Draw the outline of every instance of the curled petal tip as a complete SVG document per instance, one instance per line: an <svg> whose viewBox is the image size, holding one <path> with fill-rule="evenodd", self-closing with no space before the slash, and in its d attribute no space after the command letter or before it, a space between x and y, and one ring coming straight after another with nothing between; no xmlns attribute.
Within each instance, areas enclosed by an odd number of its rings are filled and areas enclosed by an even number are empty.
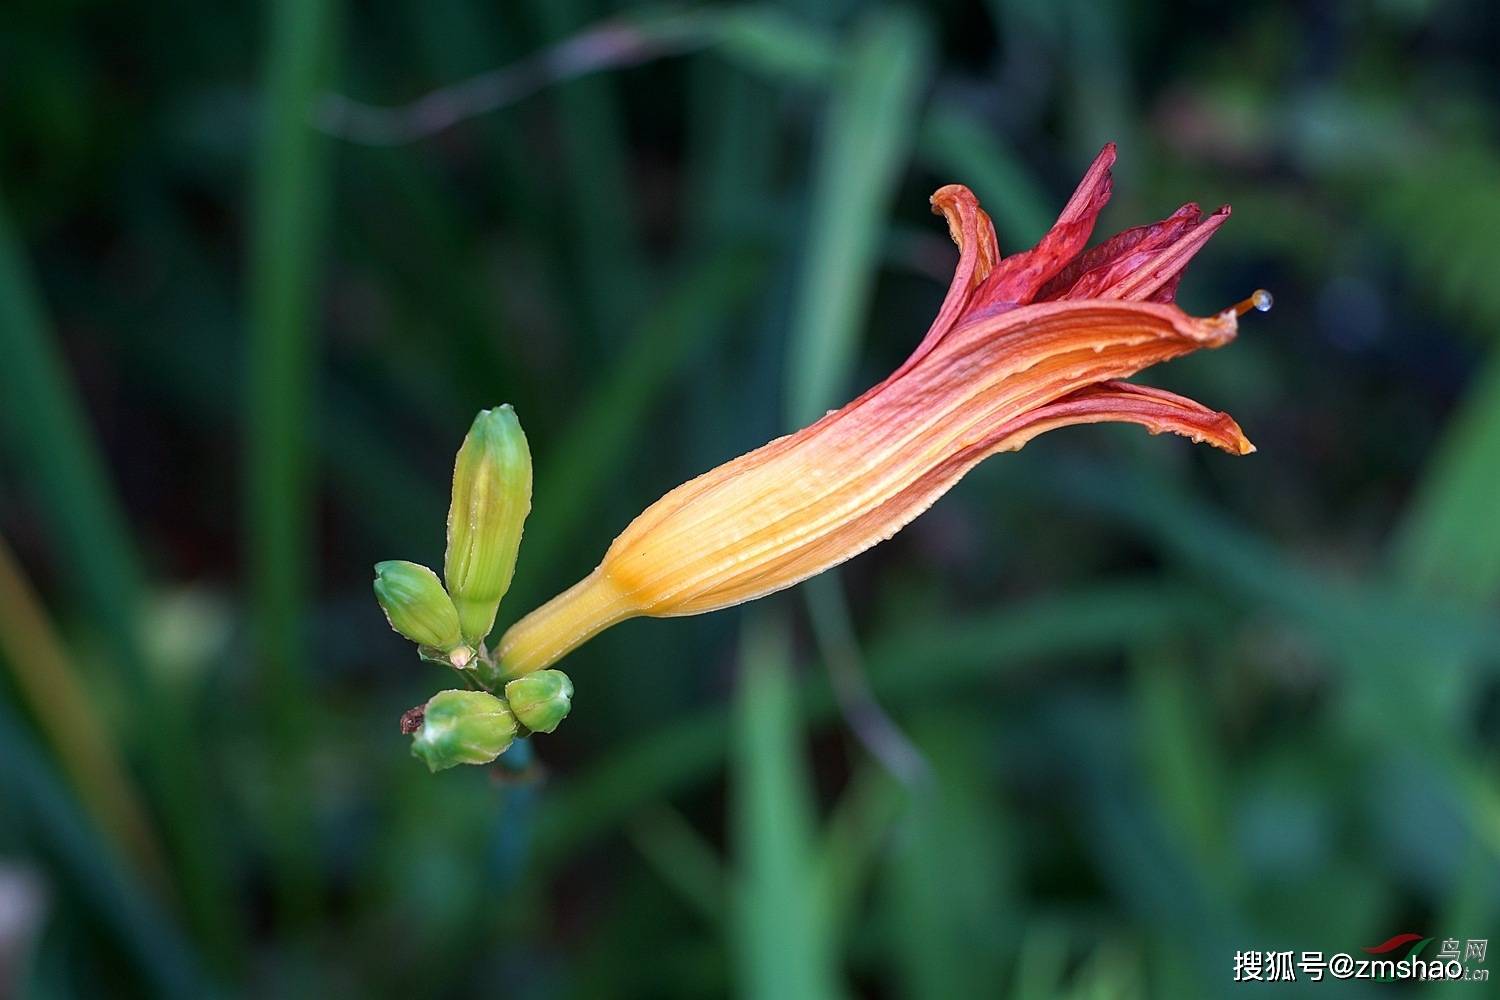
<svg viewBox="0 0 1500 1000"><path fill-rule="evenodd" d="M942 214L950 207L959 202L971 202L977 205L978 201L971 189L964 184L956 183L950 183L939 188L931 195L930 200L934 214Z"/></svg>
<svg viewBox="0 0 1500 1000"><path fill-rule="evenodd" d="M1152 434L1174 433L1238 456L1250 454L1256 450L1233 418L1227 413L1212 410L1189 398L1164 390L1117 380L1110 380L1085 387L1038 408L1000 428L996 435L996 450L1018 450L1033 438L1047 431L1073 425L1106 422L1122 422L1140 424Z"/></svg>
<svg viewBox="0 0 1500 1000"><path fill-rule="evenodd" d="M1231 308L1212 316L1204 317L1191 317L1186 328L1188 335L1202 345L1209 348L1216 348L1226 345L1236 338L1238 331L1238 321L1240 314Z"/></svg>

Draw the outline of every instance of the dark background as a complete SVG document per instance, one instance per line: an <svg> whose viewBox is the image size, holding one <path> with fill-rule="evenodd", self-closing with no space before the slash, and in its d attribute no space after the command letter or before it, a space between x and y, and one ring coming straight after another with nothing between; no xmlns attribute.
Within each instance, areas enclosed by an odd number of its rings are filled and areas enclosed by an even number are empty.
<svg viewBox="0 0 1500 1000"><path fill-rule="evenodd" d="M1490 3L940 3L912 10L847 3L611 9L588 0L218 3L11 0L0 14L0 920L0 994L311 995L1066 997L1205 996L1231 991L1236 950L1354 952L1401 932L1464 940L1496 937L1500 627L1500 288L1493 249L1500 226L1500 21ZM841 570L815 631L801 590L704 618L625 623L568 658L577 707L560 730L506 756L507 768L426 773L395 720L448 681L387 628L369 590L372 563L394 557L440 566L451 459L475 410L513 402L535 456L535 502L502 625L584 574L631 516L678 482L786 430L792 392L837 405L899 363L931 320L956 256L926 196L950 180L978 191L1008 252L1036 240L1104 141L1120 143L1115 195L1097 235L1162 217L1187 199L1235 213L1189 271L1178 301L1204 315L1267 286L1278 306L1244 321L1239 341L1145 376L1233 414L1261 450L1243 460L1120 427L1069 429L984 465L907 531ZM926 778L894 777L860 742L829 692L827 663L855 665L921 755Z"/></svg>

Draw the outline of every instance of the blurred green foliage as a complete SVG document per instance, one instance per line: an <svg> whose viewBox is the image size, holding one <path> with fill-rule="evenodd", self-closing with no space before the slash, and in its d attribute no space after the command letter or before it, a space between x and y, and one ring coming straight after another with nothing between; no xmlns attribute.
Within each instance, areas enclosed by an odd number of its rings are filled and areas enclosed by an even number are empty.
<svg viewBox="0 0 1500 1000"><path fill-rule="evenodd" d="M1500 930L1500 619L1500 294L1489 244L1500 221L1499 15L1484 2L1166 4L1020 0L891 7L842 2L607 8L594 0L197 6L17 0L0 20L0 903L22 916L0 934L0 993L170 995L1131 997L1227 994L1236 949L1354 951L1401 932L1483 939ZM912 527L813 590L698 619L629 622L569 657L576 704L559 732L516 745L499 769L426 773L395 720L445 682L387 627L369 591L370 565L395 553L438 566L452 454L478 409L514 403L532 446L538 485L502 625L586 572L632 515L671 486L844 400L904 358L940 300L954 254L925 197L950 180L978 190L1008 251L1031 244L1104 140L1122 146L1106 232L1162 217L1184 200L1234 204L1234 217L1190 270L1180 301L1204 314L1267 285L1279 304L1228 348L1149 375L1235 415L1261 450L1243 461L1120 428L1073 429L986 464ZM874 697L923 766L897 777L852 734Z"/></svg>

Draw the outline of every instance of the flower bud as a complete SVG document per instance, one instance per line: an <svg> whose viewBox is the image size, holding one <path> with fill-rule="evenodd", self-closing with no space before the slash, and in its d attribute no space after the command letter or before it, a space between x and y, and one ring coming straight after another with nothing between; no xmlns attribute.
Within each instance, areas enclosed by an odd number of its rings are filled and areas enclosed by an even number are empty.
<svg viewBox="0 0 1500 1000"><path fill-rule="evenodd" d="M502 700L485 692L462 690L446 690L435 695L427 702L413 740L412 753L424 761L432 772L463 764L486 764L492 762L510 746L517 729L515 718Z"/></svg>
<svg viewBox="0 0 1500 1000"><path fill-rule="evenodd" d="M455 463L444 577L458 613L462 635L469 644L480 644L492 628L499 602L510 586L525 518L530 511L532 476L531 460L527 442L511 406L504 405L479 412L459 451Z"/></svg>
<svg viewBox="0 0 1500 1000"><path fill-rule="evenodd" d="M434 572L426 567L407 561L392 560L375 564L374 592L392 628L417 644L452 655L455 666L464 666L473 654L463 643L457 610Z"/></svg>
<svg viewBox="0 0 1500 1000"><path fill-rule="evenodd" d="M567 675L558 670L540 670L509 682L505 687L505 695L512 711L521 724L534 732L551 733L569 713L573 694L573 683Z"/></svg>

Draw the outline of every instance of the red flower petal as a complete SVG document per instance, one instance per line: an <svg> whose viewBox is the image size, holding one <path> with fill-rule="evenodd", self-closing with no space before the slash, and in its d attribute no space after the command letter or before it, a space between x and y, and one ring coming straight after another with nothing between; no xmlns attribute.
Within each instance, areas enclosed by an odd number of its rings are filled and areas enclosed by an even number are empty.
<svg viewBox="0 0 1500 1000"><path fill-rule="evenodd" d="M969 318L989 315L1035 301L1039 290L1084 250L1100 212L1108 201L1112 189L1111 169L1116 157L1116 146L1111 142L1101 150L1052 228L1034 248L1004 258L976 291L969 305Z"/></svg>
<svg viewBox="0 0 1500 1000"><path fill-rule="evenodd" d="M1162 221L1124 230L1108 240L1086 251L1074 260L1038 292L1038 300L1093 297L1095 293L1125 276L1132 267L1144 262L1198 224L1203 216L1197 203L1188 203Z"/></svg>
<svg viewBox="0 0 1500 1000"><path fill-rule="evenodd" d="M1114 380L1091 385L1073 392L1011 421L997 432L997 450L1017 450L1034 437L1047 431L1070 425L1111 421L1136 423L1146 427L1153 434L1168 432L1184 435L1197 443L1207 443L1235 455L1247 455L1256 450L1236 422L1226 413L1212 410L1191 399L1160 389Z"/></svg>
<svg viewBox="0 0 1500 1000"><path fill-rule="evenodd" d="M1141 301L1172 302L1185 267L1230 215L1230 207L1225 205L1150 258L1133 264L1129 271L1097 293L1097 297Z"/></svg>

